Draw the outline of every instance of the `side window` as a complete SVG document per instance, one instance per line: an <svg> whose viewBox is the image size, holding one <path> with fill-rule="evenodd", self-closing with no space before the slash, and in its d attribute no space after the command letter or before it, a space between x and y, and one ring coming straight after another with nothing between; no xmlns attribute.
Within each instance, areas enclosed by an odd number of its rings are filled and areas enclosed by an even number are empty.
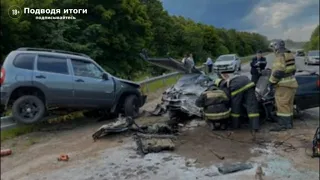
<svg viewBox="0 0 320 180"><path fill-rule="evenodd" d="M71 59L74 73L75 76L89 77L92 78L102 79L102 77L103 71L101 70L94 64L93 63L81 60Z"/></svg>
<svg viewBox="0 0 320 180"><path fill-rule="evenodd" d="M21 54L17 55L13 62L13 65L16 67L24 69L33 70L35 57L37 55L31 54Z"/></svg>
<svg viewBox="0 0 320 180"><path fill-rule="evenodd" d="M48 56L43 56L39 55L38 57L37 64L37 69L40 71L55 73L64 74L69 74L68 72L67 59L58 57Z"/></svg>

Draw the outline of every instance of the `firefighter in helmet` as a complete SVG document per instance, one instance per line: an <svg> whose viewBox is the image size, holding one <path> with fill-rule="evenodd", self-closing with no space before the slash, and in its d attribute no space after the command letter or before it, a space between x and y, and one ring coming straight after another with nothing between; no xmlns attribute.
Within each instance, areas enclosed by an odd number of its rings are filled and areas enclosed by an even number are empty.
<svg viewBox="0 0 320 180"><path fill-rule="evenodd" d="M252 132L256 132L260 129L259 115L259 111L258 102L255 95L255 85L247 76L237 75L230 78L224 74L222 79L219 78L215 80L215 84L222 89L227 92L229 92L231 99L231 112L232 128L239 128L240 124L240 117L243 105L245 107L248 114L249 122Z"/></svg>
<svg viewBox="0 0 320 180"><path fill-rule="evenodd" d="M284 40L276 40L269 45L273 50L275 54L275 58L272 65L272 71L269 80L270 85L269 86L270 90L275 90L275 100L277 112L277 121L278 123L276 127L269 130L274 131L280 131L293 128L293 122L294 100L295 94L298 87L298 84L295 78L296 67L294 55L292 54L290 50L286 49Z"/></svg>

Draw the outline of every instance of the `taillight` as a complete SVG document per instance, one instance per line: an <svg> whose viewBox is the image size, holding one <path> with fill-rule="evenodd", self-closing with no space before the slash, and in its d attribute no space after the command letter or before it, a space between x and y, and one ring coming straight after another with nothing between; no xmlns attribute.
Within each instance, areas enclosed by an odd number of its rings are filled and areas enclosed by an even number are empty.
<svg viewBox="0 0 320 180"><path fill-rule="evenodd" d="M0 82L1 85L4 81L5 79L5 69L3 68L1 68Z"/></svg>
<svg viewBox="0 0 320 180"><path fill-rule="evenodd" d="M320 89L320 79L318 79L317 84L317 85Z"/></svg>

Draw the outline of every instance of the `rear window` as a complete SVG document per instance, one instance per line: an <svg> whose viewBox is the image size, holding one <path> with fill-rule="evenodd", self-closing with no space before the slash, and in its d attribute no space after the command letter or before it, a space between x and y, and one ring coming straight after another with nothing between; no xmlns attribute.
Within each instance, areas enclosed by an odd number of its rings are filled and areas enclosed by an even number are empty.
<svg viewBox="0 0 320 180"><path fill-rule="evenodd" d="M58 57L50 56L38 56L37 65L37 69L40 71L55 73L64 74L69 74L68 69L67 63L67 59Z"/></svg>
<svg viewBox="0 0 320 180"><path fill-rule="evenodd" d="M17 55L13 62L13 64L15 67L24 69L33 70L35 57L37 55L31 54L21 54Z"/></svg>

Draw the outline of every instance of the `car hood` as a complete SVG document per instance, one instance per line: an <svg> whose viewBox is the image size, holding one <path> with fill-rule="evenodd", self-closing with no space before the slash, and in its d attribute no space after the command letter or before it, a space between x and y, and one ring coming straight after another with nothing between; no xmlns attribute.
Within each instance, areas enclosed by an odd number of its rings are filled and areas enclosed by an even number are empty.
<svg viewBox="0 0 320 180"><path fill-rule="evenodd" d="M319 56L308 56L309 59L319 59Z"/></svg>
<svg viewBox="0 0 320 180"><path fill-rule="evenodd" d="M142 53L141 52L140 56L149 63L156 65L156 66L161 67L166 69L175 71L184 73L188 73L188 68L187 68L180 62L174 59L169 57L165 58L158 58L156 57L150 58L146 55ZM200 69L195 68L193 70L192 68L192 73L201 74L203 73L199 70Z"/></svg>
<svg viewBox="0 0 320 180"><path fill-rule="evenodd" d="M115 77L114 76L115 79L121 82L129 85L134 87L139 88L140 86L141 85L135 82L123 79Z"/></svg>
<svg viewBox="0 0 320 180"><path fill-rule="evenodd" d="M234 61L217 61L219 62L215 62L214 65L232 65Z"/></svg>
<svg viewBox="0 0 320 180"><path fill-rule="evenodd" d="M170 93L177 92L183 94L193 94L197 96L200 96L202 92L204 92L206 89L214 84L214 80L213 79L211 79L215 77L210 77L206 75L202 74L185 74L179 79L175 85L168 89L167 90L165 93Z"/></svg>

